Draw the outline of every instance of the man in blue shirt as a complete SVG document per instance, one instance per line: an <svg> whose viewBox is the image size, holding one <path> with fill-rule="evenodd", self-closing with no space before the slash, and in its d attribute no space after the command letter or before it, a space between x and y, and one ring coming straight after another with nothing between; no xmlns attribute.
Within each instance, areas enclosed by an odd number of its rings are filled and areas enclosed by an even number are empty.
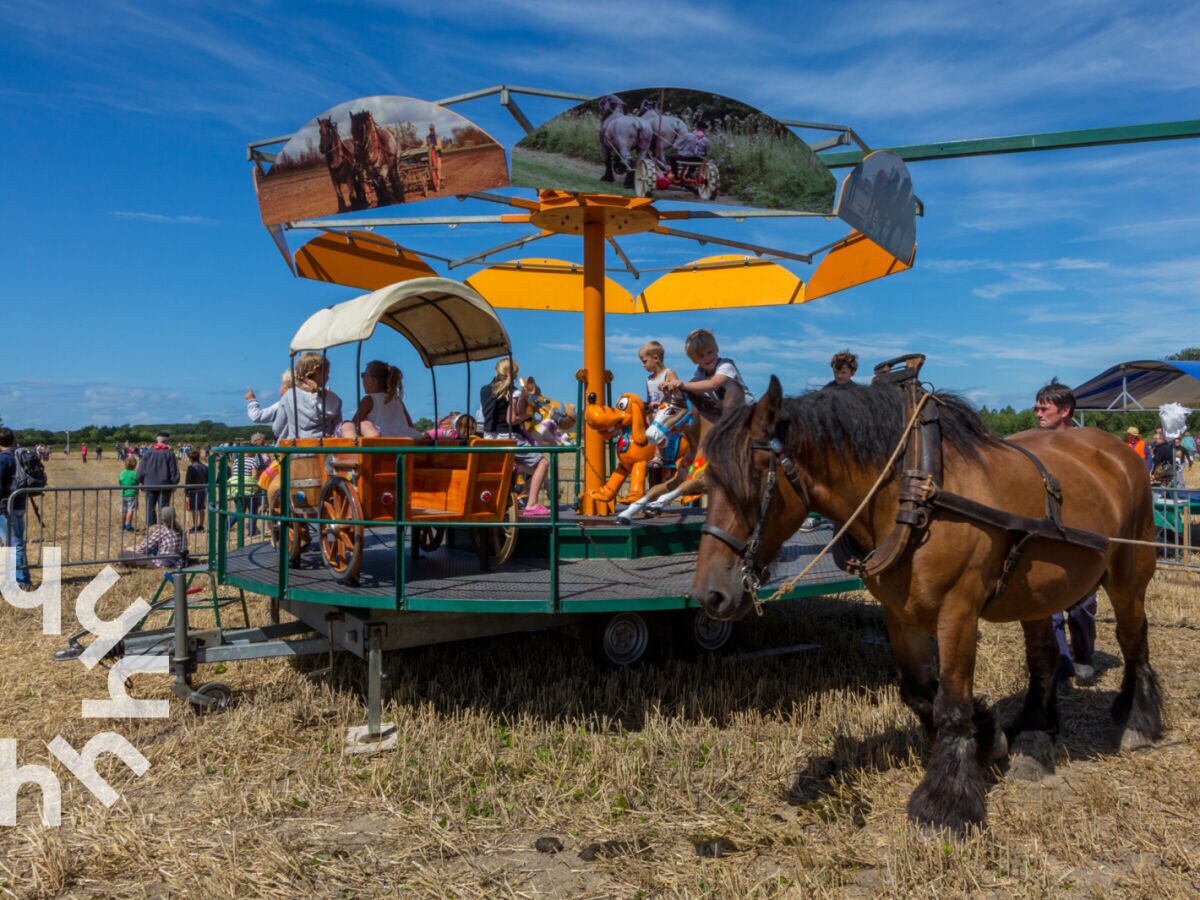
<svg viewBox="0 0 1200 900"><path fill-rule="evenodd" d="M16 569L15 580L22 588L28 588L31 583L26 557L24 536L25 528L26 496L20 493L12 500L12 509L10 514L9 501L13 488L13 480L16 474L16 463L14 455L15 439L13 431L6 427L0 427L0 545L14 546L16 555Z"/></svg>

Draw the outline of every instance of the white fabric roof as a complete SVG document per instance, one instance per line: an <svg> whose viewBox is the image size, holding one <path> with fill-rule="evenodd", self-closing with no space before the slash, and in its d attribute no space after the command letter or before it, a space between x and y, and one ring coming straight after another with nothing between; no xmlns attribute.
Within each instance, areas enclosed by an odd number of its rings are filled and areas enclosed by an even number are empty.
<svg viewBox="0 0 1200 900"><path fill-rule="evenodd" d="M441 277L425 277L404 281L318 311L306 320L291 341L290 351L319 350L368 339L381 322L405 336L417 350L427 367L493 358L510 354L509 338L495 311L479 293L463 283Z"/></svg>

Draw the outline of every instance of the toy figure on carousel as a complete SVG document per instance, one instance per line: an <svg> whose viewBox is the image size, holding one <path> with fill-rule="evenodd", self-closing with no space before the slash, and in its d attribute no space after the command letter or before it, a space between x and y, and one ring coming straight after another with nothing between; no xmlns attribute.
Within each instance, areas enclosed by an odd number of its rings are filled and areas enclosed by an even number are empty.
<svg viewBox="0 0 1200 900"><path fill-rule="evenodd" d="M589 493L590 498L612 504L625 480L630 478L628 501L635 501L644 494L647 464L656 456L656 445L647 439L644 402L637 394L624 393L613 407L593 403L585 409L585 423L611 440L617 440L618 466L603 487Z"/></svg>
<svg viewBox="0 0 1200 900"><path fill-rule="evenodd" d="M533 377L530 376L520 380L521 389L527 394L527 408L532 412L532 417L525 425L526 433L534 443L545 445L558 445L571 442L570 430L575 427L577 420L575 404L565 404L548 398L542 394Z"/></svg>
<svg viewBox="0 0 1200 900"><path fill-rule="evenodd" d="M616 520L619 524L628 525L639 514L649 517L658 516L667 504L676 499L683 503L695 502L705 491L703 476L706 462L699 454L700 434L700 423L687 404L677 405L664 401L646 431L647 440L661 449L665 468L674 468L674 474L667 480L649 489L644 495L634 498L631 493L631 504L618 514Z"/></svg>

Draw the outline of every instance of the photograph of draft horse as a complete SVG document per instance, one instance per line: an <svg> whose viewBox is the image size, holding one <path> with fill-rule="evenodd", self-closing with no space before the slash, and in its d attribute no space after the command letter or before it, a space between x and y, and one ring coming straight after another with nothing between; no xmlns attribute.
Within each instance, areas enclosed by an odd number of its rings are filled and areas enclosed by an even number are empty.
<svg viewBox="0 0 1200 900"><path fill-rule="evenodd" d="M1058 654L1050 617L1102 586L1112 604L1125 671L1113 709L1123 749L1144 746L1164 735L1159 684L1149 661L1144 595L1155 568L1155 549L1132 542L1153 540L1152 500L1146 465L1115 438L1095 428L1024 432L1004 441L991 434L966 402L952 394L926 391L918 379L924 356L914 355L882 363L871 386L832 387L785 399L775 376L762 400L749 406L727 396L725 414L705 440L709 502L692 593L714 619L736 619L754 607L769 562L811 509L845 529L855 556L846 563L881 603L903 697L931 739L932 751L923 779L908 801L908 816L919 824L958 831L986 821L984 768L1014 755L1053 745L1058 729ZM1030 683L1020 712L1001 732L990 709L973 696L977 625L979 620L1022 624Z"/></svg>

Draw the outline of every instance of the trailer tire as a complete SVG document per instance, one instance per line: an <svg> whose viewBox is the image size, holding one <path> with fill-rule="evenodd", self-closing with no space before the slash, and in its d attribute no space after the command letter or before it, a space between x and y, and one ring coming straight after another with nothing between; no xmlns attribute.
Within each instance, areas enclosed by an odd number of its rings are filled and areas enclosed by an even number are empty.
<svg viewBox="0 0 1200 900"><path fill-rule="evenodd" d="M625 668L646 663L657 657L661 644L661 637L657 622L644 612L624 611L597 618L601 620L593 625L590 635L592 655L599 664L615 668Z"/></svg>
<svg viewBox="0 0 1200 900"><path fill-rule="evenodd" d="M710 617L704 609L690 608L679 611L673 615L674 648L677 655L688 659L707 654L717 654L723 652L732 644L735 637L735 623L727 620L717 620Z"/></svg>
<svg viewBox="0 0 1200 900"><path fill-rule="evenodd" d="M195 690L194 694L210 699L210 703L206 704L193 700L191 704L194 711L200 715L222 713L228 709L232 694L231 688L220 682L208 682Z"/></svg>

